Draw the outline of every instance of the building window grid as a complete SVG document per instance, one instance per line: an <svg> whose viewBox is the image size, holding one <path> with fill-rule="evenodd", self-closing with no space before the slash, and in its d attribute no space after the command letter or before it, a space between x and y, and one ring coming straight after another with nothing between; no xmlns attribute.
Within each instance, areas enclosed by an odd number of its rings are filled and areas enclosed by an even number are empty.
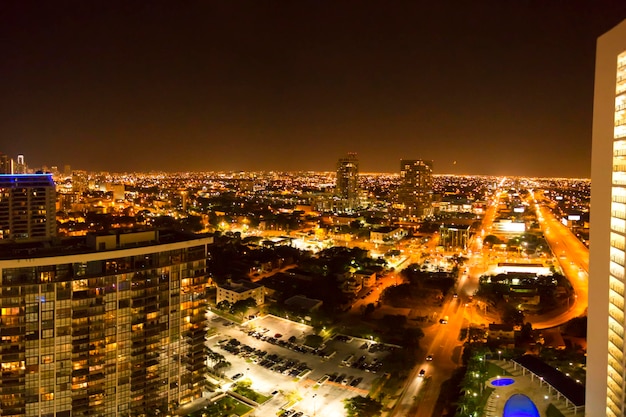
<svg viewBox="0 0 626 417"><path fill-rule="evenodd" d="M625 286L623 280L618 276L611 276L609 279L609 284L610 290L614 291L621 296L625 296ZM613 270L618 273L623 272L624 268L616 263L611 263L611 274L613 274Z"/></svg>
<svg viewBox="0 0 626 417"><path fill-rule="evenodd" d="M45 391L54 391L53 389L55 386L55 382L59 382L61 385L68 382L62 382L64 378L65 381L69 381L69 376L62 376L59 372L55 377L54 371L44 371L47 372L42 375L47 381L48 379L51 381L51 385L46 385ZM117 313L113 310L113 315L109 316L108 319L109 321L114 322L118 321L122 322L126 321L130 322L130 311L132 311L129 308L125 309L121 309L117 312L122 314L114 314ZM69 353L71 337L69 336L59 336L65 339L62 345L58 345L58 350L55 350L59 353L57 361L57 365L61 365L65 362L61 362L60 359L63 355L59 355L62 351L66 351L66 353ZM63 308L67 308L74 303L79 307L85 307L83 300L74 300L74 302L67 300L62 300L56 307L57 311ZM55 351L51 347L49 350L46 346L54 346L54 344L48 344L43 340L39 339L35 341L36 343L31 344L31 348L34 349L38 345L42 352L47 352L48 350ZM53 326L58 329L69 325L72 320L68 318L57 319L56 323L53 322ZM43 317L36 313L32 318L34 320L33 323L37 323L39 328L41 328ZM182 392L190 396L196 395L192 393L195 391L190 387ZM118 352L130 353L130 347L129 346L125 347L121 347ZM129 394L128 389L125 395L120 395L119 399L123 401L129 399ZM59 386L54 394L56 398L61 399L61 391ZM198 302L193 304L195 305L189 307L194 309L193 313L197 313ZM46 294L48 300L51 300L55 293ZM51 307L45 309L52 311L55 309L53 304L47 304ZM115 296L108 297L106 298L112 301L116 300ZM200 262L193 266L203 267ZM83 286L84 289L84 282L79 282L79 287ZM166 340L158 343L161 344L166 345ZM69 397L66 404L71 405ZM116 329L121 329L121 326L116 326ZM54 401L54 403L60 404L60 401ZM192 297L184 297L184 299L189 298L190 301ZM127 334L127 340L130 336L130 333ZM167 312L169 308L165 308L165 312ZM167 392L167 388L161 391ZM170 300L169 302L170 306L172 305ZM81 322L80 318L77 323ZM177 388L174 393L178 392ZM102 332L103 336L104 338L104 332ZM164 369L168 369L166 366ZM122 390L119 390L121 394ZM129 374L129 371L126 373ZM169 374L169 371L166 373ZM176 280L172 283L176 282Z"/></svg>
<svg viewBox="0 0 626 417"><path fill-rule="evenodd" d="M608 339L609 360L607 396L607 415L623 415L624 393L624 365L623 361L624 349L624 283L619 281L624 279L624 238L611 232L610 249L610 269L611 275L609 285L609 335ZM626 192L624 188L614 186L626 184L624 173L626 169L623 156L626 155L626 141L618 139L626 137L626 95L622 93L626 92L626 51L618 56L618 61L616 77L616 91L614 121L613 164L613 180L611 212L611 229L622 234L626 232L623 221L625 214L623 204L626 199Z"/></svg>
<svg viewBox="0 0 626 417"><path fill-rule="evenodd" d="M624 334L624 325L621 323L617 322L614 318L610 317L609 318L609 327L610 331L615 332L618 336L623 338Z"/></svg>
<svg viewBox="0 0 626 417"><path fill-rule="evenodd" d="M615 306L611 304L609 304L609 315L619 322L624 322L624 311Z"/></svg>
<svg viewBox="0 0 626 417"><path fill-rule="evenodd" d="M612 251L610 258L611 261L621 265L625 264L624 263L624 252L619 250L615 248L612 248L611 253Z"/></svg>

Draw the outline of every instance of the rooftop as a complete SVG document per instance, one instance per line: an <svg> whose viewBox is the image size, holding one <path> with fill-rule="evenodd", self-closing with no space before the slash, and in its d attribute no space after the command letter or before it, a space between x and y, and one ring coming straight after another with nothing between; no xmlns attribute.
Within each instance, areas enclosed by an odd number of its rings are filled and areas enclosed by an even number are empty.
<svg viewBox="0 0 626 417"><path fill-rule="evenodd" d="M93 252L97 250L100 252L95 245L98 239L115 238L119 241L119 236L131 237L135 235L145 236L141 239L130 239L125 243L106 250L117 250L132 247L144 247L158 244L175 243L209 237L209 234L194 234L171 229L163 230L151 229L139 231L123 231L119 230L108 233L91 233L86 236L62 238L57 238L45 241L16 243L8 242L0 244L0 259L39 258L57 256L73 255Z"/></svg>
<svg viewBox="0 0 626 417"><path fill-rule="evenodd" d="M45 186L54 187L55 184L52 178L52 174L0 174L0 188L10 188L33 187L43 187Z"/></svg>
<svg viewBox="0 0 626 417"><path fill-rule="evenodd" d="M512 360L522 366L537 376L541 378L564 396L576 406L581 406L585 404L585 387L563 373L554 368L535 356L531 355L525 355Z"/></svg>

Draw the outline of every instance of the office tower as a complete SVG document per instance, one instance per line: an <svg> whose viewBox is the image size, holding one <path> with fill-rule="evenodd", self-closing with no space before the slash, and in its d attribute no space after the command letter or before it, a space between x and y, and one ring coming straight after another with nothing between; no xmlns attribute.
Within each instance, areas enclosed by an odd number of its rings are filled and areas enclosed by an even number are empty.
<svg viewBox="0 0 626 417"><path fill-rule="evenodd" d="M626 417L625 406L626 379L625 336L626 325L625 310L626 259L625 255L626 243L626 20L599 38L597 42L592 140L592 203L590 235L590 253L588 327L587 374L585 414L590 417L602 416L613 417Z"/></svg>
<svg viewBox="0 0 626 417"><path fill-rule="evenodd" d="M0 175L0 242L31 240L44 240L56 236L56 194L55 185L51 174L7 175Z"/></svg>
<svg viewBox="0 0 626 417"><path fill-rule="evenodd" d="M88 175L86 171L74 171L72 175L72 190L79 193L87 192L88 188L89 183L89 179Z"/></svg>
<svg viewBox="0 0 626 417"><path fill-rule="evenodd" d="M0 174L12 174L12 159L8 157L8 155L1 153L0 154Z"/></svg>
<svg viewBox="0 0 626 417"><path fill-rule="evenodd" d="M208 279L206 271L207 247L213 242L211 237L191 237L178 234L152 231L128 234L93 236L72 239L71 245L45 247L41 253L30 250L28 259L0 259L0 309L2 313L0 360L2 375L0 382L0 412L2 416L47 417L173 415L176 409L201 397L205 388L206 332L206 311L204 293Z"/></svg>
<svg viewBox="0 0 626 417"><path fill-rule="evenodd" d="M17 158L17 162L15 168L15 174L25 174L26 172L26 167L24 159L24 155L19 154Z"/></svg>
<svg viewBox="0 0 626 417"><path fill-rule="evenodd" d="M113 194L113 200L118 201L126 200L125 199L125 185L123 184L111 184L110 188Z"/></svg>
<svg viewBox="0 0 626 417"><path fill-rule="evenodd" d="M188 199L188 191L186 190L182 190L180 191L181 197L181 203L182 211L187 211Z"/></svg>
<svg viewBox="0 0 626 417"><path fill-rule="evenodd" d="M70 177L72 173L71 168L72 167L68 164L67 164L65 165L64 166L63 175L66 177Z"/></svg>
<svg viewBox="0 0 626 417"><path fill-rule="evenodd" d="M339 207L340 211L350 211L355 210L358 206L358 186L359 164L356 153L348 153L346 157L339 159L337 163L336 188L336 195L340 200L341 203Z"/></svg>
<svg viewBox="0 0 626 417"><path fill-rule="evenodd" d="M427 160L406 160L402 159L400 165L400 183L398 187L397 198L397 205L400 216L405 217L410 220L423 215L430 207L432 200L432 179L433 161Z"/></svg>

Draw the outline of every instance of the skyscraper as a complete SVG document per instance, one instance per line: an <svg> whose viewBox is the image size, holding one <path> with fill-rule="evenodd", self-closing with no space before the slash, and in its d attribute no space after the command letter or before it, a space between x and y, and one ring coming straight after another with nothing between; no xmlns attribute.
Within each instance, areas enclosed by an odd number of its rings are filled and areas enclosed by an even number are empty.
<svg viewBox="0 0 626 417"><path fill-rule="evenodd" d="M29 175L0 175L0 242L6 241L43 240L56 236L56 194L55 185L51 174L31 174Z"/></svg>
<svg viewBox="0 0 626 417"><path fill-rule="evenodd" d="M12 174L12 160L8 155L1 153L0 154L0 174Z"/></svg>
<svg viewBox="0 0 626 417"><path fill-rule="evenodd" d="M590 255L586 402L586 416L626 417L625 403L626 399L626 321L625 317L626 251L626 20L617 26L599 38L597 44L594 103L592 155L592 204L590 236Z"/></svg>
<svg viewBox="0 0 626 417"><path fill-rule="evenodd" d="M170 415L181 406L201 398L205 388L206 332L206 311L204 294L208 279L206 271L207 248L214 240L210 237L196 237L173 233L148 231L130 234L89 236L58 247L54 245L28 251L28 259L6 259L0 252L0 308L2 312L0 402L0 415L5 416L55 417L86 416L123 417L145 415Z"/></svg>
<svg viewBox="0 0 626 417"><path fill-rule="evenodd" d="M18 174L25 174L26 172L26 166L24 158L24 155L18 155L17 158L17 162L15 168L15 173Z"/></svg>
<svg viewBox="0 0 626 417"><path fill-rule="evenodd" d="M397 206L400 215L409 219L416 217L422 216L427 208L429 208L432 200L432 179L433 161L427 160L406 160L402 159L400 165L400 182L397 195Z"/></svg>
<svg viewBox="0 0 626 417"><path fill-rule="evenodd" d="M346 157L339 159L337 165L336 188L336 196L340 199L342 203L340 206L343 211L350 211L355 210L358 206L358 190L359 162L356 153L348 153Z"/></svg>

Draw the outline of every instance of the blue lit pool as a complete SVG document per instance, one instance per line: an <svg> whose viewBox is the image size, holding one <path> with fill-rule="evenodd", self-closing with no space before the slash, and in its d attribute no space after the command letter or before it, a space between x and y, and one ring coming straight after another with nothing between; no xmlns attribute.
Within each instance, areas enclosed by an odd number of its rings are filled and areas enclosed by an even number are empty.
<svg viewBox="0 0 626 417"><path fill-rule="evenodd" d="M520 394L513 394L507 401L504 407L503 417L540 417L538 410L534 403L526 395Z"/></svg>
<svg viewBox="0 0 626 417"><path fill-rule="evenodd" d="M495 379L490 382L492 386L497 387L508 386L514 383L515 381L514 379L510 378L497 378L499 379Z"/></svg>

